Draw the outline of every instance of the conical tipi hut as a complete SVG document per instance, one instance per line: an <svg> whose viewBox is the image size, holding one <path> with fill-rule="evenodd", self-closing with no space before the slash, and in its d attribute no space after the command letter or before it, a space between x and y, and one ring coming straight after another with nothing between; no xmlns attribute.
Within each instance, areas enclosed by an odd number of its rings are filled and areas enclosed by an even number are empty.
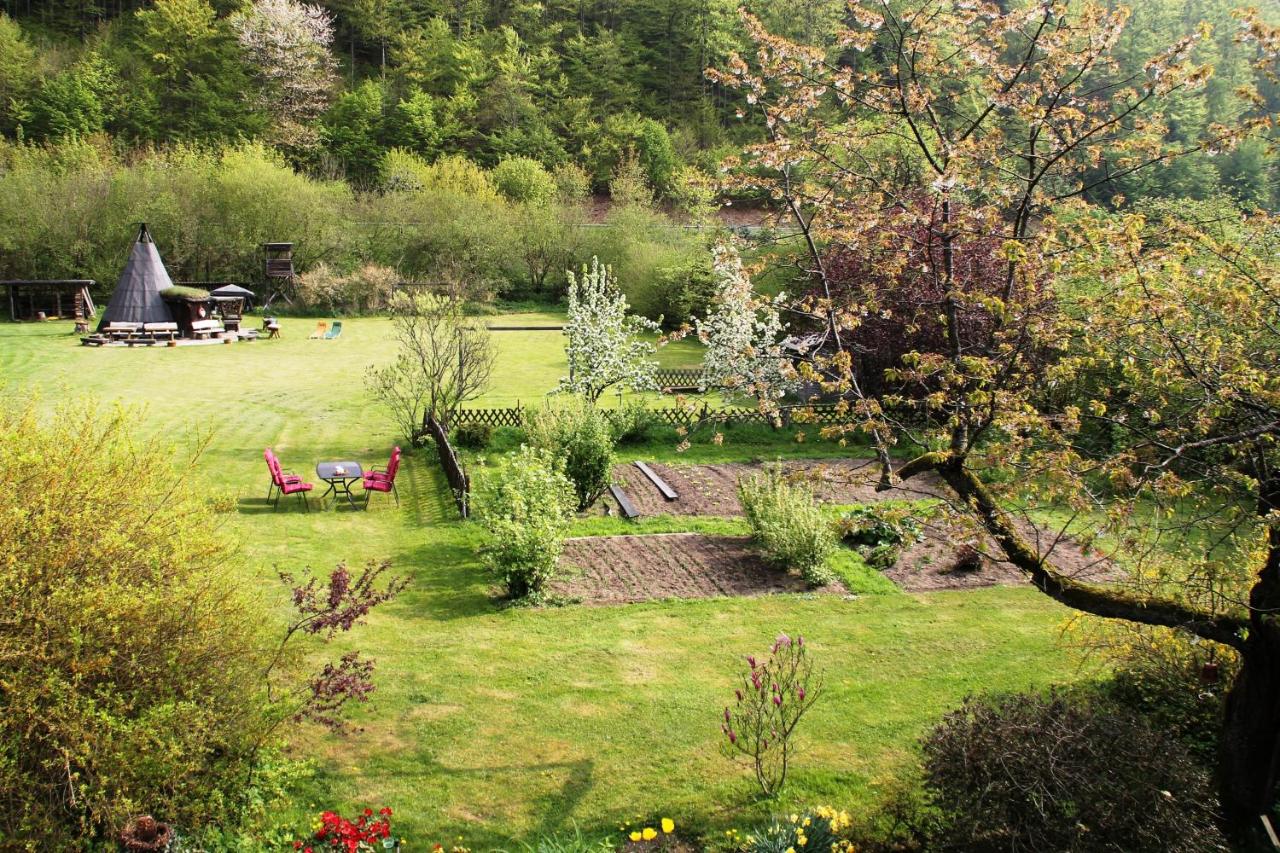
<svg viewBox="0 0 1280 853"><path fill-rule="evenodd" d="M173 284L145 224L143 223L128 260L98 326L100 332L110 323L168 323L174 321L160 294Z"/></svg>

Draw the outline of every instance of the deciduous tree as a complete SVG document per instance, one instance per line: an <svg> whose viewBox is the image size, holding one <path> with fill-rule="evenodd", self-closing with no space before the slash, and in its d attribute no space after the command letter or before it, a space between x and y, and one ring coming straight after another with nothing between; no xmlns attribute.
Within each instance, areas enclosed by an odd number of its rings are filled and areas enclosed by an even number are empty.
<svg viewBox="0 0 1280 853"><path fill-rule="evenodd" d="M885 486L927 471L935 472L1033 585L1062 603L1102 617L1178 628L1237 650L1244 660L1224 732L1223 804L1238 827L1272 801L1280 742L1273 717L1280 700L1280 633L1272 622L1280 576L1273 446L1276 433L1273 273L1243 264L1239 253L1221 248L1222 268L1194 295L1152 287L1183 267L1186 250L1151 252L1138 219L1101 217L1082 201L1104 185L1191 151L1228 149L1269 119L1249 116L1170 148L1159 108L1171 98L1203 85L1211 71L1190 58L1203 29L1164 46L1136 72L1113 55L1128 13L1094 4L1047 3L1015 8L918 0L904 6L867 0L850 4L851 23L837 39L845 52L868 52L881 60L867 66L829 63L825 53L770 34L750 15L745 22L757 50L752 62L737 56L714 78L741 89L763 118L769 140L751 148L731 181L736 187L766 192L788 211L817 293L800 307L821 331L822 343L801 370L841 400L878 447ZM829 246L902 268L927 234L925 315L941 332L938 348L906 352L883 376L894 387L873 396L859 383L858 338L874 305L841 298L827 264ZM1053 395L1097 360L1109 359L1151 404L1124 424L1134 432L1101 461L1075 446L1083 402ZM1164 546L1162 525L1144 508L1164 488L1163 498L1204 496L1203 513L1225 512L1241 540L1209 561L1233 564L1244 585L1231 586L1225 572L1201 572ZM1056 544L1072 533L1096 544L1099 530L1126 546L1128 582L1104 586L1060 570L1051 555ZM1245 454L1219 466L1214 480L1237 483L1254 495L1247 519L1238 502L1222 505L1219 484L1185 472L1188 457L1213 448L1211 455ZM1088 253L1108 298L1086 305L1065 289L1071 264ZM1202 395L1168 435L1153 428L1175 389ZM1059 508L1066 522L1032 537L1012 518L1016 510ZM999 261L966 278L957 265L965 249L999 241ZM927 450L901 465L888 452L901 440ZM1138 353L1119 331L1135 326L1154 336ZM1107 326L1116 330L1107 350L1092 343Z"/></svg>
<svg viewBox="0 0 1280 853"><path fill-rule="evenodd" d="M611 269L593 258L591 268L583 267L580 277L568 271L568 319L565 331L568 340L566 348L569 375L561 379L559 390L580 394L593 405L605 391L618 384L635 391L650 390L656 387L657 362L653 358L656 348L644 335L658 331L658 323L630 313L626 296L619 290Z"/></svg>
<svg viewBox="0 0 1280 853"><path fill-rule="evenodd" d="M461 298L451 293L399 292L392 299L393 334L397 344L396 359L388 366L368 368L368 380L372 392L387 405L404 434L417 446L424 442L429 418L446 423L461 404L478 396L487 387L497 351L488 332L465 316Z"/></svg>

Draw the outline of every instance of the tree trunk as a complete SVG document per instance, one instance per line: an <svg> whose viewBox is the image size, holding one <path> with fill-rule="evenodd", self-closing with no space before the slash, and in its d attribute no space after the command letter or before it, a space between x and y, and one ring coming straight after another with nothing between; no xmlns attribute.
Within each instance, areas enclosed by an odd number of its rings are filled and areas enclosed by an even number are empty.
<svg viewBox="0 0 1280 853"><path fill-rule="evenodd" d="M1227 697L1219 761L1221 803L1228 826L1237 831L1256 830L1257 816L1274 806L1277 768L1280 757L1280 632L1273 627L1251 632L1242 657L1242 668Z"/></svg>
<svg viewBox="0 0 1280 853"><path fill-rule="evenodd" d="M1280 771L1280 528L1272 527L1268 533L1269 543L1267 559L1250 594L1250 623L1248 635L1241 650L1241 670L1227 697L1220 750L1221 802L1229 825L1238 830L1253 829L1258 815L1275 805L1277 776ZM1280 507L1280 477L1264 482L1258 502L1258 514L1265 517Z"/></svg>

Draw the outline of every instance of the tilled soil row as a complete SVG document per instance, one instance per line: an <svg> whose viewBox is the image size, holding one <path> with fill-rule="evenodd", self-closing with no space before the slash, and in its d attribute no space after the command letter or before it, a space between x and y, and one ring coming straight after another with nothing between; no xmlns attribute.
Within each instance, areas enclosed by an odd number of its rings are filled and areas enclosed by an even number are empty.
<svg viewBox="0 0 1280 853"><path fill-rule="evenodd" d="M748 537L717 536L687 533L574 538L567 541L561 561L568 571L551 585L556 595L593 604L617 604L667 598L699 598L723 596L748 596L805 591L809 589L802 578L772 568L751 550ZM840 588L827 588L823 591L840 592Z"/></svg>

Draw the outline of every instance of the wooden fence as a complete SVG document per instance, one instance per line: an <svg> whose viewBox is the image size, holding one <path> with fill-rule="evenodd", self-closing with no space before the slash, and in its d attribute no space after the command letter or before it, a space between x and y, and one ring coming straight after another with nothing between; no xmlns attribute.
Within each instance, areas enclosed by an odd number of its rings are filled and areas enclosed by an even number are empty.
<svg viewBox="0 0 1280 853"><path fill-rule="evenodd" d="M805 406L782 406L776 414L766 414L754 408L740 407L712 408L704 404L701 408L671 407L650 408L649 412L658 421L668 426L689 428L706 423L714 423L730 425L754 423L778 427L801 423L828 425L846 423L851 420L849 413L834 404L824 404ZM464 423L476 423L495 427L508 426L521 427L524 423L524 408L518 405L511 408L488 408L458 409L449 419L450 426L455 427Z"/></svg>
<svg viewBox="0 0 1280 853"><path fill-rule="evenodd" d="M462 518L466 519L469 515L470 480L449 441L447 431L444 426L433 418L429 418L427 423L428 431L435 443L441 464L454 496L455 502Z"/></svg>
<svg viewBox="0 0 1280 853"><path fill-rule="evenodd" d="M664 391L679 392L698 391L701 380L702 370L695 368L661 368L656 371L656 378L659 389Z"/></svg>

